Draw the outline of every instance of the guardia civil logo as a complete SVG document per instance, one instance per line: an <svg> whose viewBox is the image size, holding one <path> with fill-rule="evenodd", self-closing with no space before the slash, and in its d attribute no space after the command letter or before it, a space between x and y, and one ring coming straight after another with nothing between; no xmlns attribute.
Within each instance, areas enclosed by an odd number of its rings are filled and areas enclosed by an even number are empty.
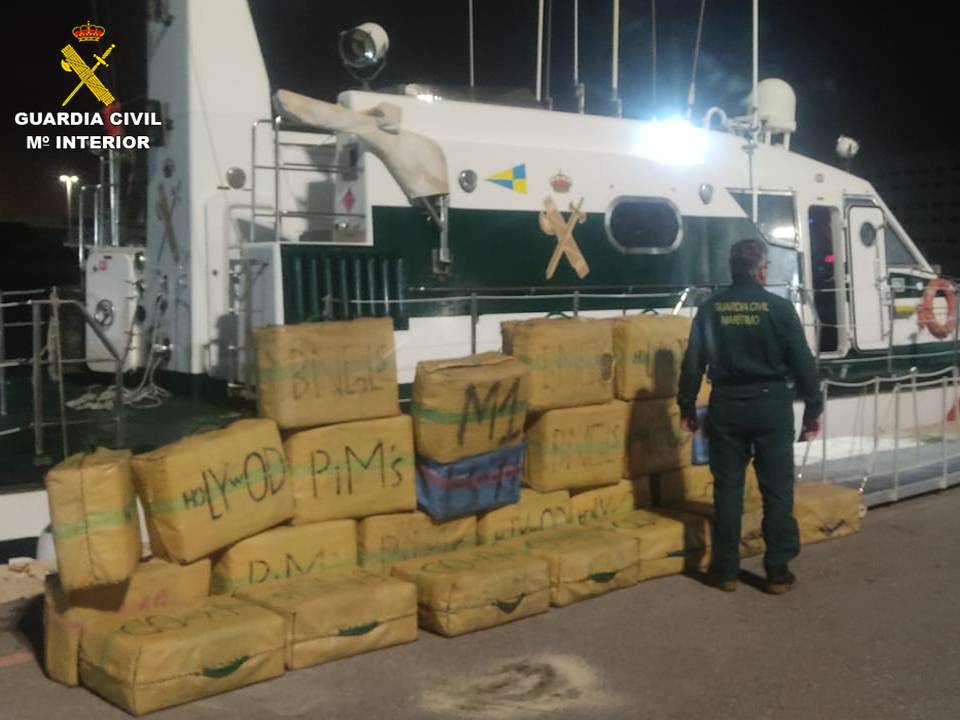
<svg viewBox="0 0 960 720"><path fill-rule="evenodd" d="M75 74L79 80L77 84L61 103L61 107L65 107L84 86L104 105L108 106L114 103L115 99L113 95L96 74L100 67L109 67L106 60L115 48L115 44L111 44L102 54L93 53L91 58L92 64L88 64L71 44L67 44L61 51L62 55L61 66L64 71ZM85 25L75 26L72 30L73 35L79 43L92 42L98 43L107 32L103 26L92 24L89 18Z"/></svg>

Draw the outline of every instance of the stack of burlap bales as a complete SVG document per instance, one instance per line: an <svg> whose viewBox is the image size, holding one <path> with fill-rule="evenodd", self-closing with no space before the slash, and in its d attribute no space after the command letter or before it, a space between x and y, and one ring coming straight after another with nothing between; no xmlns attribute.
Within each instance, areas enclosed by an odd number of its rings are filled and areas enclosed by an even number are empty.
<svg viewBox="0 0 960 720"><path fill-rule="evenodd" d="M291 670L416 639L418 625L448 636L498 625L709 561L710 471L690 466L689 442L678 428L672 380L617 370L615 400L612 348L620 358L654 357L682 331L655 324L653 341L647 318L618 321L552 320L505 324L505 351L419 364L410 417L399 413L391 321L366 320L261 329L256 334L261 415L133 457L129 451L100 450L71 457L50 471L46 478L60 573L47 578L45 616L46 666L51 677L69 685L82 684L136 715L271 678ZM805 543L858 530L859 497L845 488L798 486L798 514ZM142 505L153 559L142 560L136 495ZM652 476L660 508L634 509L651 504L649 488L635 498L633 481ZM755 478L746 493L756 498Z"/></svg>

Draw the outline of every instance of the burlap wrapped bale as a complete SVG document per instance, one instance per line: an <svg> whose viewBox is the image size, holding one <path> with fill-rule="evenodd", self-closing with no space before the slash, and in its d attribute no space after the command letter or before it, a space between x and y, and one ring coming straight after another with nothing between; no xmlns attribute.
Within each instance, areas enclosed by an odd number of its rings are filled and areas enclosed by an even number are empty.
<svg viewBox="0 0 960 720"><path fill-rule="evenodd" d="M275 422L264 419L238 420L225 429L198 434L132 459L138 491L145 508L153 553L182 563L190 562L289 519L294 511L293 487L289 479L281 441Z"/></svg>
<svg viewBox="0 0 960 720"><path fill-rule="evenodd" d="M692 435L681 427L679 410L673 398L634 402L629 404L629 418L627 424L627 449L625 457L624 477L633 477L658 473L668 470L690 466L692 459Z"/></svg>
<svg viewBox="0 0 960 720"><path fill-rule="evenodd" d="M690 536L682 520L649 510L641 509L591 521L593 525L631 537L637 542L639 557L639 581L683 572L687 562L687 541ZM703 553L704 544L701 538L700 543L692 545L690 549L693 553Z"/></svg>
<svg viewBox="0 0 960 720"><path fill-rule="evenodd" d="M524 470L524 484L542 492L617 483L621 479L626 439L627 403L615 400L604 404L549 410L539 415L527 427L527 455Z"/></svg>
<svg viewBox="0 0 960 720"><path fill-rule="evenodd" d="M762 532L762 520L763 516L762 501L756 498L744 499L744 510L741 521L740 557L745 558L763 554L765 550L765 545ZM704 543L707 547L702 559L701 569L707 569L711 560L712 530L714 507L712 502L687 501L672 507L684 512L702 517L706 522ZM658 513L673 516L672 511L657 509Z"/></svg>
<svg viewBox="0 0 960 720"><path fill-rule="evenodd" d="M690 318L679 316L642 314L613 320L613 337L615 364L615 392L617 397L624 400L643 400L672 397L676 395L680 369L690 333L691 323Z"/></svg>
<svg viewBox="0 0 960 720"><path fill-rule="evenodd" d="M235 596L280 614L286 621L285 661L287 669L299 669L342 658L417 640L417 590L413 583L354 570L322 573L265 585L246 587Z"/></svg>
<svg viewBox="0 0 960 720"><path fill-rule="evenodd" d="M213 594L230 594L243 587L287 579L327 570L339 570L355 567L357 563L356 524L354 520L342 519L300 526L282 526L258 534L241 541L215 556L212 569L211 590Z"/></svg>
<svg viewBox="0 0 960 720"><path fill-rule="evenodd" d="M529 370L522 362L500 353L489 352L455 359L418 362L413 388L411 408L417 454L435 462L447 463L493 451L499 448L520 443L523 439L523 428L527 411Z"/></svg>
<svg viewBox="0 0 960 720"><path fill-rule="evenodd" d="M477 539L479 544L485 545L565 525L573 521L570 499L568 491L557 491L544 493L525 488L520 490L520 497L518 502L483 514L477 521Z"/></svg>
<svg viewBox="0 0 960 720"><path fill-rule="evenodd" d="M505 542L503 546L515 546L548 563L550 574L550 604L560 607L635 584L639 581L639 556L636 544L631 538L588 526L570 526L535 534L516 540Z"/></svg>
<svg viewBox="0 0 960 720"><path fill-rule="evenodd" d="M416 506L415 471L412 423L408 415L327 426L301 432L288 438L284 445L294 489L295 503L294 523L298 524L342 518L358 518L370 515L414 510Z"/></svg>
<svg viewBox="0 0 960 720"><path fill-rule="evenodd" d="M357 538L359 564L367 571L389 575L391 565L396 562L470 548L476 545L477 521L474 515L442 522L433 521L427 514L419 512L379 515L365 518L358 523Z"/></svg>
<svg viewBox="0 0 960 720"><path fill-rule="evenodd" d="M68 591L98 585L122 582L128 579L139 565L141 553L141 539L130 463L131 451L99 448L92 452L73 455L49 470L45 479L50 511L52 531L62 586Z"/></svg>
<svg viewBox="0 0 960 720"><path fill-rule="evenodd" d="M634 484L629 480L622 480L616 484L608 486L571 492L571 507L573 516L578 524L584 524L591 520L599 519L632 511L635 507Z"/></svg>
<svg viewBox="0 0 960 720"><path fill-rule="evenodd" d="M257 398L259 415L275 420L281 428L290 429L396 415L399 411L393 325L391 318L363 318L356 320L267 327L254 329L258 374Z"/></svg>
<svg viewBox="0 0 960 720"><path fill-rule="evenodd" d="M806 544L845 536L858 532L860 528L861 496L858 490L830 483L810 482L800 482L795 485L794 512L799 528L801 543Z"/></svg>
<svg viewBox="0 0 960 720"><path fill-rule="evenodd" d="M44 586L44 656L46 673L54 680L71 687L78 684L78 659L81 634L85 623L104 614L128 615L149 611L159 612L189 604L208 596L210 584L210 560L204 559L188 565L180 565L152 558L138 567L127 582L111 585L95 586L68 593L63 588L57 575L47 576Z"/></svg>
<svg viewBox="0 0 960 720"><path fill-rule="evenodd" d="M522 321L509 321L501 323L503 351L521 360L530 367L529 407L531 411L605 403L613 399L613 378L612 331L610 322L605 320L577 318L573 319L542 319Z"/></svg>
<svg viewBox="0 0 960 720"><path fill-rule="evenodd" d="M517 502L520 494L525 448L525 442L449 463L436 463L420 456L417 461L417 498L419 507L435 520L442 521L488 510Z"/></svg>
<svg viewBox="0 0 960 720"><path fill-rule="evenodd" d="M665 506L674 506L687 502L696 502L712 505L714 501L714 479L709 467L705 465L692 465L684 468L665 471L654 476L658 491L658 504ZM752 464L748 464L745 476L744 495L745 500L759 501L761 498L757 476Z"/></svg>
<svg viewBox="0 0 960 720"><path fill-rule="evenodd" d="M264 608L229 597L207 598L184 608L138 614L131 617L102 616L84 626L80 650L80 677L82 684L124 710L137 715L203 698L282 675L284 669L285 623L283 617Z"/></svg>
<svg viewBox="0 0 960 720"><path fill-rule="evenodd" d="M521 547L506 547L498 545L460 551L398 563L392 567L392 575L416 584L418 595L418 614L420 626L446 636L460 635L471 631L500 625L546 611L550 602L550 578L547 562L529 554Z"/></svg>

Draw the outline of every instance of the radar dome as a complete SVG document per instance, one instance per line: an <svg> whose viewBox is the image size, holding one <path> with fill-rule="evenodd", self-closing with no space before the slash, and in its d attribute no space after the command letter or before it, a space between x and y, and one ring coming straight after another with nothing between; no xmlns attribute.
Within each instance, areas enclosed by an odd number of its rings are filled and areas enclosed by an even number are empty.
<svg viewBox="0 0 960 720"><path fill-rule="evenodd" d="M769 78L759 82L757 91L758 95L758 119L765 131L772 134L779 133L792 133L796 131L796 95L791 86L783 80L775 78Z"/></svg>

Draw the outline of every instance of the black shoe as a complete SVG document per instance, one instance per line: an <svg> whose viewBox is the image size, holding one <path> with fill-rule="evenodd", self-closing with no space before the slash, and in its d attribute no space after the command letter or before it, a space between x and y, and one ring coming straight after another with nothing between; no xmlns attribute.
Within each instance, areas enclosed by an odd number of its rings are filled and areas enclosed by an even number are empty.
<svg viewBox="0 0 960 720"><path fill-rule="evenodd" d="M765 589L769 594L778 595L785 594L791 590L796 582L796 578L786 565L780 567L768 569Z"/></svg>

